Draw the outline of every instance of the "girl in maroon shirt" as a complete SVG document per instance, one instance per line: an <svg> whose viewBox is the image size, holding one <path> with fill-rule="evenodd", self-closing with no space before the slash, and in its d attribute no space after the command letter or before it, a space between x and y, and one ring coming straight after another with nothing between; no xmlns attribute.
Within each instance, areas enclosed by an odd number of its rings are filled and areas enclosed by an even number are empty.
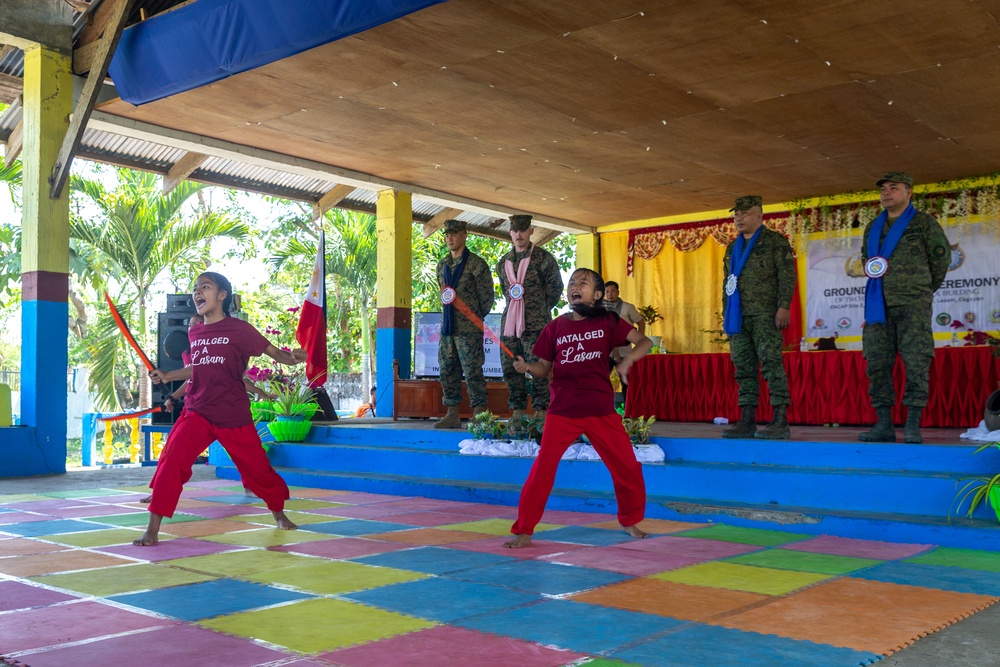
<svg viewBox="0 0 1000 667"><path fill-rule="evenodd" d="M242 380L251 357L266 354L280 363L291 365L305 362L305 350L283 351L275 347L250 324L229 315L234 293L230 282L219 273L207 272L197 278L192 301L205 322L189 329L191 365L184 369L191 381L187 393L184 410L171 430L168 447L163 450L154 480L148 529L133 545L144 546L156 545L163 516L172 518L184 484L190 479L193 465L198 455L217 439L231 457L246 487L263 500L271 511L279 528L289 530L298 528L283 512L284 503L289 497L288 485L271 467L250 414L249 398ZM163 371L155 370L149 373L155 380L164 381Z"/></svg>
<svg viewBox="0 0 1000 667"><path fill-rule="evenodd" d="M653 342L616 315L600 306L604 291L604 281L598 273L582 267L573 273L567 286L567 299L573 311L551 321L542 332L532 351L540 360L529 364L519 355L512 365L520 373L528 372L537 377L546 377L552 371L550 406L547 413L539 452L520 495L517 520L510 529L515 538L503 544L508 548L521 548L529 545L535 527L541 519L555 480L556 470L563 454L582 434L586 434L611 474L619 507L618 518L623 530L634 538L648 537L637 525L644 517L646 498L641 464L637 461L630 440L614 407L614 394L608 370L611 352L631 342L635 346L616 366L623 383L627 383L628 370L635 361L649 352Z"/></svg>

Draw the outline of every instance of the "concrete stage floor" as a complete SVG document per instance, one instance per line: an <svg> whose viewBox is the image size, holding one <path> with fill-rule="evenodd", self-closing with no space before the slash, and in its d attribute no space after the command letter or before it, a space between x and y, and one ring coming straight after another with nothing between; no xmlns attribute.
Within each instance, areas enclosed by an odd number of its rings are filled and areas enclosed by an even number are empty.
<svg viewBox="0 0 1000 667"><path fill-rule="evenodd" d="M153 468L106 469L27 479L0 479L0 652L10 665L82 667L141 661L157 665L269 666L566 665L835 666L878 663L888 667L995 666L1000 645L1000 579L1000 553L784 534L725 526L649 520L650 540L635 541L618 532L613 515L548 512L531 548L515 552L501 548L515 509L509 507L320 489L294 488L289 508L302 529L292 532L275 531L268 514L233 482L215 479L212 466L199 465L161 546L142 549L128 545L146 519L138 502Z"/></svg>

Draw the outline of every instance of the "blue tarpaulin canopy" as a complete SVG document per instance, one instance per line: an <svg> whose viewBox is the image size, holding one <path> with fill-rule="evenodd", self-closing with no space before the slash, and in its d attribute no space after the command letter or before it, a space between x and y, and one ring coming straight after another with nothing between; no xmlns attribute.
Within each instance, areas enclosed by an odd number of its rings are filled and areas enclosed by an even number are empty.
<svg viewBox="0 0 1000 667"><path fill-rule="evenodd" d="M137 106L202 86L374 27L443 1L439 0L199 0L189 5L154 17L125 30L108 70L122 99Z"/></svg>

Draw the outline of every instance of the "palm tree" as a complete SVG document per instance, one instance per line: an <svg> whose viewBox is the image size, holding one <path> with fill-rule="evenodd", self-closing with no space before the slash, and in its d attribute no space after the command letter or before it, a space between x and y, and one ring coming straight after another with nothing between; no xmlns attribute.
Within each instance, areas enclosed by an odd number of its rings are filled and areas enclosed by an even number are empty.
<svg viewBox="0 0 1000 667"><path fill-rule="evenodd" d="M148 350L147 301L152 284L166 272L182 267L204 266L204 258L200 247L214 238L227 237L239 240L245 239L248 233L247 227L234 218L199 208L193 218L183 215L182 206L204 186L186 180L165 196L161 191L160 178L152 174L117 168L118 186L108 192L100 182L77 176L71 177L71 187L96 205L100 214L92 219L74 215L70 223L70 235L81 247L80 255L86 255L92 269L103 277L106 287L108 277L114 277L123 289L116 298L123 316L137 306L133 319L136 337ZM106 408L121 407L121 386L116 392L115 381L123 348L122 337L116 334L106 318L98 318L95 340L90 347L91 387L99 404ZM141 381L139 405L148 406L148 382Z"/></svg>

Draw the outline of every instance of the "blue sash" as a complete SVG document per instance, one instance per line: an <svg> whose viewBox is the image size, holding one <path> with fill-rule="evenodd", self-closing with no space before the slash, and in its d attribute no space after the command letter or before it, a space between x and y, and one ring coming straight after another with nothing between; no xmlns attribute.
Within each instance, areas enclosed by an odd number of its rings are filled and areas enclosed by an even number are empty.
<svg viewBox="0 0 1000 667"><path fill-rule="evenodd" d="M895 249L916 211L911 203L893 224L879 248L882 231L888 216L885 210L874 220L869 232L867 244L867 254L869 259L878 256L888 259ZM865 324L886 324L885 305L882 282L882 276L877 278L868 278L865 295Z"/></svg>
<svg viewBox="0 0 1000 667"><path fill-rule="evenodd" d="M731 275L738 278L751 254L764 226L762 223L748 243L741 233L737 236L730 259ZM724 316L724 330L727 336L742 333L742 311L740 293L738 287L732 294L728 296Z"/></svg>
<svg viewBox="0 0 1000 667"><path fill-rule="evenodd" d="M470 252L467 246L463 251L461 259L457 266L453 270L446 262L444 266L444 278L446 287L450 287L456 290L465 268L468 257ZM443 304L443 311L441 335L454 335L454 311L455 307L453 303Z"/></svg>

